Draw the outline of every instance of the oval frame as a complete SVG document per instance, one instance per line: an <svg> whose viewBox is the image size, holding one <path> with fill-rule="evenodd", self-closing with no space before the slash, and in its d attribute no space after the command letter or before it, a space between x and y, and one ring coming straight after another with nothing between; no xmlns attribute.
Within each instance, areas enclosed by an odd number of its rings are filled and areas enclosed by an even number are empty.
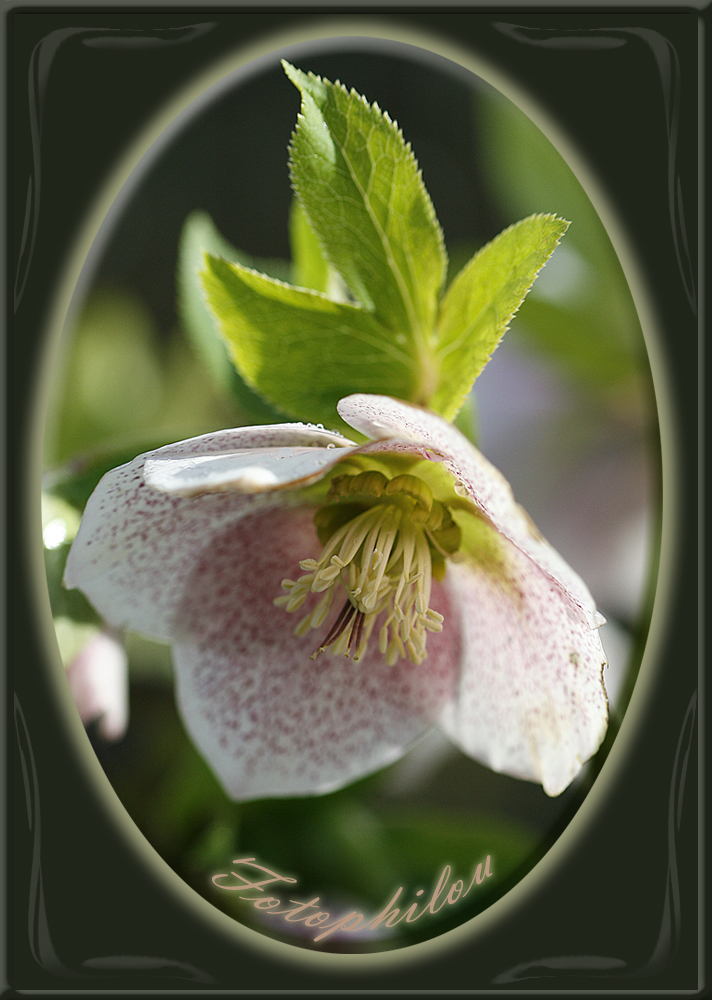
<svg viewBox="0 0 712 1000"><path fill-rule="evenodd" d="M57 699L68 721L67 732L102 805L137 854L148 862L165 888L178 902L193 909L220 934L237 935L242 942L268 956L278 956L311 967L339 969L356 968L391 969L405 962L422 961L471 940L482 930L502 925L514 908L538 889L568 852L573 851L592 814L604 808L615 774L636 741L638 727L644 715L657 665L657 648L665 627L676 538L678 470L674 444L676 435L662 353L648 293L627 236L596 179L566 137L560 134L548 116L498 70L450 44L382 23L329 21L303 32L279 33L235 54L192 83L158 115L119 164L84 226L52 311L53 318L38 389L32 433L34 461L30 471L28 496L40 497L39 462L49 388L61 331L89 277L82 270L90 249L109 231L131 189L130 175L139 175L142 162L182 127L183 116L195 114L196 102L214 99L216 86L255 62L278 52L296 63L303 47L347 37L410 44L456 63L485 80L516 104L539 128L562 155L582 185L610 237L628 282L644 333L657 402L662 451L662 479L665 492L658 583L647 642L637 682L620 729L601 774L558 841L517 885L471 921L410 948L371 954L346 955L308 952L269 938L239 924L189 888L145 840L111 788L88 742L65 683L48 608L45 641L50 656ZM45 585L41 548L36 536L29 541L38 593Z"/></svg>

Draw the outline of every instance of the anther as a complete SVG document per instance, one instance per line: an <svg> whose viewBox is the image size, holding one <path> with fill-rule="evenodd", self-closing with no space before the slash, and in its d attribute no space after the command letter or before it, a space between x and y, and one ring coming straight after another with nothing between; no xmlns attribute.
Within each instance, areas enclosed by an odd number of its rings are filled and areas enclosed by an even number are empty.
<svg viewBox="0 0 712 1000"><path fill-rule="evenodd" d="M315 513L314 524L323 547L320 559L304 559L299 564L305 574L296 580L282 580L283 594L274 601L291 612L300 607L312 593L324 593L312 611L298 623L297 634L301 635L324 624L337 586L345 588L346 600L323 641L312 655L313 659L328 648L335 655L353 656L355 661L363 657L376 622L385 611L385 620L380 624L378 646L390 665L407 656L416 664L426 658L426 633L442 631L443 617L429 607L433 572L440 580L444 557L455 552L460 543L459 530L445 504L435 500L427 483L406 473L389 480L381 473L374 470L363 473L333 477L327 498L328 504Z"/></svg>

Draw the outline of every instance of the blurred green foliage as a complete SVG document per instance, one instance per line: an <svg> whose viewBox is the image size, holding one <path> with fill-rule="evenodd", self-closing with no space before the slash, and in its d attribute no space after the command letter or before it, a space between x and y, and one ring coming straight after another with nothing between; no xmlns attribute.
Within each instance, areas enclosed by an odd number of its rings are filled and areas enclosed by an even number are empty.
<svg viewBox="0 0 712 1000"><path fill-rule="evenodd" d="M490 99L478 105L478 124L482 146L482 163L492 196L506 216L519 217L530 213L552 211L572 221L565 240L535 285L515 321L513 335L550 360L599 406L622 406L624 410L642 410L645 406L640 393L648 371L645 344L635 305L622 268L603 223L577 177L548 138L527 116L517 110L502 96L492 92Z"/></svg>
<svg viewBox="0 0 712 1000"><path fill-rule="evenodd" d="M286 419L246 384L230 361L226 345L219 334L216 320L206 301L200 274L204 266L204 256L206 252L260 271L280 280L289 281L291 267L285 262L252 258L231 246L218 231L210 217L205 212L194 212L185 221L180 239L177 279L177 303L182 325L205 369L209 373L215 390L234 398L241 412L242 422L259 423L275 422Z"/></svg>
<svg viewBox="0 0 712 1000"><path fill-rule="evenodd" d="M135 456L141 443L149 439L163 443L239 422L239 408L229 392L218 393L180 329L159 335L147 310L130 291L98 289L91 294L74 323L70 324L60 346L45 432L44 464L48 469L97 449L107 450L125 443Z"/></svg>

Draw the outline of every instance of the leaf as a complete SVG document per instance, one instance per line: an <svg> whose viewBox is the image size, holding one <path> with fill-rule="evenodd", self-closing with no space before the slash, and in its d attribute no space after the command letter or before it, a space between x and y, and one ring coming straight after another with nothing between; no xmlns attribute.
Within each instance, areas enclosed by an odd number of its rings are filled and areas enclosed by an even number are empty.
<svg viewBox="0 0 712 1000"><path fill-rule="evenodd" d="M290 242L292 251L292 283L297 286L325 293L329 282L329 265L322 253L317 238L310 226L300 202L295 198L292 203L289 221Z"/></svg>
<svg viewBox="0 0 712 1000"><path fill-rule="evenodd" d="M392 339L375 318L360 306L334 301L321 294L281 283L239 265L207 255L203 279L207 298L219 321L233 361L245 381L274 405L295 418L322 423L331 428L343 426L336 412L336 403L344 396L354 392L385 393L411 399L416 377L414 362L407 352L393 344Z"/></svg>
<svg viewBox="0 0 712 1000"><path fill-rule="evenodd" d="M552 215L535 215L521 221L506 229L476 254L454 279L443 300L435 336L436 340L437 386L429 402L430 407L448 419L456 415L475 380L487 363L539 272L553 252L569 223Z"/></svg>
<svg viewBox="0 0 712 1000"><path fill-rule="evenodd" d="M293 285L321 292L335 301L350 301L349 292L341 276L331 267L322 254L321 248L298 199L294 198L291 206L289 222L290 240L293 258L291 276L291 281Z"/></svg>
<svg viewBox="0 0 712 1000"><path fill-rule="evenodd" d="M326 257L338 271L357 300L389 330L403 334L427 368L429 351L428 335L433 324L447 266L442 233L414 156L391 118L352 90L300 71L283 61L285 72L302 93L302 107L289 151L292 182Z"/></svg>
<svg viewBox="0 0 712 1000"><path fill-rule="evenodd" d="M236 250L219 232L206 212L193 212L185 221L180 240L177 278L178 292L178 308L184 329L215 384L221 392L236 396L238 403L246 418L254 422L272 422L282 417L273 410L245 384L231 363L225 343L221 337L215 318L207 304L199 273L203 265L203 255L205 251L248 266L256 266L256 261ZM287 277L289 269L285 262L276 267L273 261L260 261L261 269L274 271L281 277Z"/></svg>

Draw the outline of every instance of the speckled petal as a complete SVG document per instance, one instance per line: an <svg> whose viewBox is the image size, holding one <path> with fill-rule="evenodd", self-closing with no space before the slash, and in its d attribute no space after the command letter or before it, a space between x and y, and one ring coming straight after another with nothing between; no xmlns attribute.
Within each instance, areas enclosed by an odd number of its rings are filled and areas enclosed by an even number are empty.
<svg viewBox="0 0 712 1000"><path fill-rule="evenodd" d="M310 658L323 632L312 630L302 639L293 634L298 617L272 605L283 577L300 575L298 560L317 554L320 548L308 509L254 512L212 537L210 547L183 581L184 593L179 609L173 649L179 707L188 731L218 776L229 795L238 800L268 796L323 793L346 784L399 758L410 743L424 733L456 689L460 654L458 629L428 636L428 658L419 667L403 659L392 668L386 665L373 638L368 652L359 662L325 653L314 660ZM439 586L433 590L433 606L449 617L448 597ZM336 601L324 633L341 607Z"/></svg>
<svg viewBox="0 0 712 1000"><path fill-rule="evenodd" d="M357 430L388 447L388 439L409 444L413 450L441 461L452 474L462 495L467 495L488 517L499 531L509 539L555 581L577 609L581 619L593 627L602 625L604 618L596 612L594 600L581 578L543 538L524 510L517 504L507 481L457 429L439 416L426 410L386 396L356 394L340 400L337 408L342 418Z"/></svg>
<svg viewBox="0 0 712 1000"><path fill-rule="evenodd" d="M603 676L605 657L597 630L581 622L558 587L514 546L508 545L506 576L498 578L477 563L450 564L446 575L452 603L459 605L459 627L462 633L463 658L458 697L445 706L439 724L466 753L496 771L541 783L549 796L561 793L602 743L607 727L608 711Z"/></svg>
<svg viewBox="0 0 712 1000"><path fill-rule="evenodd" d="M173 639L175 610L182 596L185 580L215 534L256 507L265 508L298 502L298 496L288 491L247 495L235 492L188 498L172 495L149 488L144 481L144 464L148 461L172 459L180 461L232 453L247 448L261 449L304 448L313 443L316 458L334 454L333 464L350 452L349 442L337 435L303 424L288 424L226 430L183 441L145 454L105 475L90 498L67 562L64 581L67 587L80 587L107 622L118 628L127 627L168 643ZM320 463L319 476L326 470Z"/></svg>

